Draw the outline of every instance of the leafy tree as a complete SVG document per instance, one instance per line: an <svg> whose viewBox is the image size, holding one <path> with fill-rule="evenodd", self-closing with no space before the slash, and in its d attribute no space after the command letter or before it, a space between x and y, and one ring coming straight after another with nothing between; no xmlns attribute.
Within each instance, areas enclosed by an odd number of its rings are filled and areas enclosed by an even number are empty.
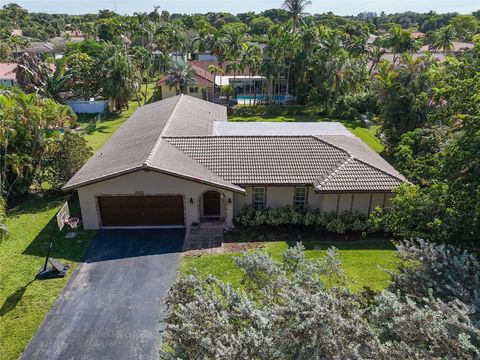
<svg viewBox="0 0 480 360"><path fill-rule="evenodd" d="M274 25L273 21L266 17L262 16L258 16L253 19L250 23L250 34L253 35L266 35L269 31Z"/></svg>
<svg viewBox="0 0 480 360"><path fill-rule="evenodd" d="M74 52L65 57L65 63L69 70L70 74L70 90L77 96L85 100L87 100L97 95L99 91L99 73L96 60L86 53Z"/></svg>
<svg viewBox="0 0 480 360"><path fill-rule="evenodd" d="M445 126L425 128L419 128L404 134L395 149L394 154L394 166L410 181L423 186L429 185L434 180L443 179L444 168L445 149L448 144L450 133L449 128Z"/></svg>
<svg viewBox="0 0 480 360"><path fill-rule="evenodd" d="M0 93L0 187L7 201L13 197L25 194L29 189L36 175L41 169L41 161L49 153L49 136L52 128L61 127L67 122L71 124L75 123L76 117L68 106L62 106L50 99L43 98L35 94L26 94L17 89L11 91Z"/></svg>
<svg viewBox="0 0 480 360"><path fill-rule="evenodd" d="M449 23L455 33L460 40L467 41L471 41L473 36L473 35L477 34L480 29L480 21L473 15L457 15L449 21Z"/></svg>
<svg viewBox="0 0 480 360"><path fill-rule="evenodd" d="M66 131L63 135L59 136L50 143L50 148L47 156L42 159L41 171L37 176L36 181L40 183L47 182L54 189L60 189L84 164L92 154L91 148L89 148L85 139L72 131Z"/></svg>
<svg viewBox="0 0 480 360"><path fill-rule="evenodd" d="M431 185L423 188L417 185L411 184L404 184L395 190L395 195L391 200L391 208L378 215L387 223L387 229L393 233L405 238L414 238L418 237L428 239L432 241L443 241L447 239L451 241L461 241L471 236L468 234L460 234L466 227L467 219L462 219L462 214L457 207L455 199L451 195L451 188L445 181L432 181Z"/></svg>

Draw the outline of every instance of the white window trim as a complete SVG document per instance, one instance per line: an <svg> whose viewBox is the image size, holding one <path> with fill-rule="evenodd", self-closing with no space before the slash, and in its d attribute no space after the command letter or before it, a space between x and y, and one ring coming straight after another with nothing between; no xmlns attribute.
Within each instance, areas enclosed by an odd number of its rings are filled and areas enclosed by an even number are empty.
<svg viewBox="0 0 480 360"><path fill-rule="evenodd" d="M298 187L294 187L293 200L293 206L294 206L302 208L306 208L308 205L308 187L304 186L300 186ZM303 189L304 191L304 202L303 206L301 206L296 204L297 199L297 195L296 193L297 189Z"/></svg>
<svg viewBox="0 0 480 360"><path fill-rule="evenodd" d="M253 187L252 190L252 206L255 208L266 208L267 200L267 188L265 187ZM263 205L261 206L256 206L255 202L255 190L258 189L263 189Z"/></svg>

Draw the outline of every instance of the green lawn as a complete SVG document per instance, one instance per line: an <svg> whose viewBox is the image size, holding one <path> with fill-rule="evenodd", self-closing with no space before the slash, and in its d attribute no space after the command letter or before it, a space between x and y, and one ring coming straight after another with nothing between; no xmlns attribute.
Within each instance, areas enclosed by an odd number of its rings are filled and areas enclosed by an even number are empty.
<svg viewBox="0 0 480 360"><path fill-rule="evenodd" d="M278 122L308 122L331 121L337 121L341 123L354 134L361 139L377 152L380 153L384 150L384 146L376 135L379 125L373 125L369 127L363 127L360 121L332 119L322 116L318 112L306 110L301 106L295 106L275 107L263 107L248 109L240 109L237 115L229 116L229 121L263 122L267 121Z"/></svg>
<svg viewBox="0 0 480 360"><path fill-rule="evenodd" d="M65 230L60 234L54 223L54 217L65 200L66 196L49 197L31 196L9 214L7 224L11 234L9 238L0 243L0 360L16 360L29 341L59 295L79 261L84 254L95 233L87 231L78 231L78 236L74 240L64 239ZM129 103L129 110L125 111L120 114L111 114L107 116L106 120L101 122L93 132L84 136L94 151L98 150L139 106L137 101ZM66 277L62 279L39 281L35 280L35 275L43 264L49 240L50 229L53 229L54 243L51 256L70 265L70 269ZM95 116L89 115L82 115L78 117L79 126L84 127ZM80 215L77 198L69 202L71 213ZM148 102L152 101L154 94L154 87L152 83L148 89Z"/></svg>
<svg viewBox="0 0 480 360"><path fill-rule="evenodd" d="M7 222L11 234L9 238L0 243L0 360L17 359L23 350L62 290L93 237L94 232L79 231L75 239L64 239L65 229L61 234L52 219L66 199L66 196L53 198L32 196L10 213ZM35 280L35 275L43 265L50 237L51 233L54 240L51 256L71 266L67 276L61 279L57 279L42 281ZM78 200L74 199L69 202L72 214L79 214Z"/></svg>
<svg viewBox="0 0 480 360"><path fill-rule="evenodd" d="M339 256L347 276L347 286L355 291L368 287L375 291L379 291L385 288L389 280L389 276L381 269L395 269L396 265L395 249L392 243L384 240L359 240L351 242L335 241L316 241L304 243L307 258L314 259L323 257L327 248L334 246L339 250ZM228 254L212 254L196 256L182 255L180 266L180 272L185 274L196 268L201 276L213 275L220 279L231 283L235 286L239 286L242 275L240 270L235 264L233 259L240 253L230 253ZM280 256L289 246L293 246L295 242L266 242L264 250L271 254L273 258L279 260Z"/></svg>

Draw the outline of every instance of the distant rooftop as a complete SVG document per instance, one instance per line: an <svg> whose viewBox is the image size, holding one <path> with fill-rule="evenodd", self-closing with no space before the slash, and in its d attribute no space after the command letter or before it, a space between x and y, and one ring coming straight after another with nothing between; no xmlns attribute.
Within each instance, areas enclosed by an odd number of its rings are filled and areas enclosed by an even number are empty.
<svg viewBox="0 0 480 360"><path fill-rule="evenodd" d="M351 132L346 129L340 122L294 122L290 123L284 122L223 122L215 121L213 124L213 135L216 136L305 136L328 135L338 135L353 136Z"/></svg>

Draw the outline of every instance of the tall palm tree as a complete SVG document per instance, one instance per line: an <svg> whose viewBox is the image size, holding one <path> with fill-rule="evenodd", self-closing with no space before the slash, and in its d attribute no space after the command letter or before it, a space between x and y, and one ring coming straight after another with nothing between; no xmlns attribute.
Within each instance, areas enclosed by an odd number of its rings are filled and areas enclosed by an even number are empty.
<svg viewBox="0 0 480 360"><path fill-rule="evenodd" d="M208 66L208 71L214 76L213 83L213 102L215 102L216 87L216 83L215 80L218 73L224 74L224 71L222 67L212 64Z"/></svg>
<svg viewBox="0 0 480 360"><path fill-rule="evenodd" d="M128 110L128 102L131 97L137 90L137 85L138 77L134 68L129 58L124 49L112 45L109 49L105 50L110 53L110 55L105 62L103 71L105 75L101 80L102 86L105 96L112 101L115 109L121 111L125 106Z"/></svg>
<svg viewBox="0 0 480 360"><path fill-rule="evenodd" d="M436 50L441 49L444 53L452 51L454 48L453 42L456 38L454 28L450 25L444 27L437 31L435 38L435 40L433 45Z"/></svg>
<svg viewBox="0 0 480 360"><path fill-rule="evenodd" d="M175 87L177 96L181 93L185 94L188 87L196 84L195 73L190 64L181 64L175 62L172 66L167 72L167 76L166 83L171 89Z"/></svg>
<svg viewBox="0 0 480 360"><path fill-rule="evenodd" d="M257 74L261 59L261 50L258 46L254 44L244 43L242 46L242 51L240 61L240 69L248 69L249 83L249 95L250 93L249 102L249 106L251 106L252 84L251 76Z"/></svg>
<svg viewBox="0 0 480 360"><path fill-rule="evenodd" d="M305 10L307 6L311 5L311 1L307 0L285 0L283 4L282 3L282 8L289 12L292 20L293 26L293 31L295 32L299 21L302 16L305 15Z"/></svg>

